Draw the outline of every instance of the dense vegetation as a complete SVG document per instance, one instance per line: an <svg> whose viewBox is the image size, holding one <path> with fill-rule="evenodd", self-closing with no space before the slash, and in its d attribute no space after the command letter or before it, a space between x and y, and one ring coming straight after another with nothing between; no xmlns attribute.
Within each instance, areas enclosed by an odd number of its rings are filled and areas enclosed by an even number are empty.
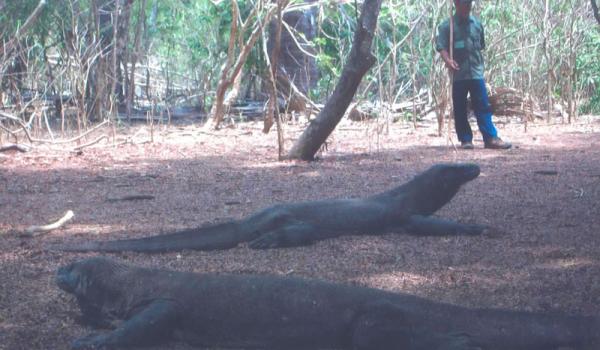
<svg viewBox="0 0 600 350"><path fill-rule="evenodd" d="M92 119L121 107L128 110L143 103L173 103L192 96L194 103L206 108L211 105L223 66L230 56L238 55L255 27L261 27L272 3L261 0L238 0L239 13L234 14L234 1L146 0L69 0L48 2L30 27L20 30L40 0L0 1L0 33L4 42L15 44L0 56L1 104L14 107L27 93L36 97L72 95L82 111ZM548 106L546 102L560 103L582 113L600 113L600 25L596 24L589 0L506 1L475 1L474 10L486 27L487 48L485 52L488 82L493 86L512 87ZM382 6L374 50L378 61L364 81L357 98L381 104L391 104L417 96L434 105L447 77L432 44L437 25L448 15L449 0L387 0ZM317 31L312 46L320 76L307 95L317 103L325 101L334 87L349 51L361 2L356 1L312 1L294 0L289 4L313 12ZM245 98L264 79L268 64L266 45L268 35L263 34L252 48L243 68L239 98ZM238 25L235 50L227 54L233 17ZM299 41L302 34L295 33Z"/></svg>

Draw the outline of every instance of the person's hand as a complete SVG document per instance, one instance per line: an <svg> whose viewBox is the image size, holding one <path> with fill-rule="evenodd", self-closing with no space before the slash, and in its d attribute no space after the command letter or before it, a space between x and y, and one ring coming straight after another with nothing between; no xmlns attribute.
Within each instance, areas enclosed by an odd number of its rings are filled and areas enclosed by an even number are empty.
<svg viewBox="0 0 600 350"><path fill-rule="evenodd" d="M460 69L459 65L458 64L455 60L449 59L445 61L446 65L446 67L454 71L459 71Z"/></svg>

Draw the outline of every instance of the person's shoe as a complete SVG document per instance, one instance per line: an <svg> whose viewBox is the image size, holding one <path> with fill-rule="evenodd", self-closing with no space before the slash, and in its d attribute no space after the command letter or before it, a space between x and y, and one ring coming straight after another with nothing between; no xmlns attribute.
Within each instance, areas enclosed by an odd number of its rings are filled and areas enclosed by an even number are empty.
<svg viewBox="0 0 600 350"><path fill-rule="evenodd" d="M474 146L472 142L470 141L464 141L462 142L461 143L461 148L466 150L470 150L474 149Z"/></svg>
<svg viewBox="0 0 600 350"><path fill-rule="evenodd" d="M512 147L512 143L505 142L500 138L496 137L485 141L484 146L484 148L489 149L509 149Z"/></svg>

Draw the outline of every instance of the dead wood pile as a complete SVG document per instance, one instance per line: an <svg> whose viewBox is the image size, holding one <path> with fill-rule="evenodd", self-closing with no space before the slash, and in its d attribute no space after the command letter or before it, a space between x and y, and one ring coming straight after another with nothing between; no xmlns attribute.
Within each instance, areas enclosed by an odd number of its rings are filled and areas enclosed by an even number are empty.
<svg viewBox="0 0 600 350"><path fill-rule="evenodd" d="M517 116L523 118L527 118L528 121L532 121L536 118L543 118L543 114L540 110L539 105L533 97L518 90L513 88L503 87L491 88L489 99L493 114L497 116Z"/></svg>
<svg viewBox="0 0 600 350"><path fill-rule="evenodd" d="M497 116L519 117L523 120L532 121L537 118L542 119L544 115L541 110L538 103L534 97L519 90L507 87L496 87L490 89L489 99L493 114ZM349 109L348 118L354 121L359 121L371 119L378 115L377 110L381 107L366 103L359 106L355 104ZM413 107L413 101L409 100L401 103L397 103L387 106L391 112L397 114L408 113L412 113ZM429 113L432 109L422 98L418 98L415 102L416 111L419 116Z"/></svg>

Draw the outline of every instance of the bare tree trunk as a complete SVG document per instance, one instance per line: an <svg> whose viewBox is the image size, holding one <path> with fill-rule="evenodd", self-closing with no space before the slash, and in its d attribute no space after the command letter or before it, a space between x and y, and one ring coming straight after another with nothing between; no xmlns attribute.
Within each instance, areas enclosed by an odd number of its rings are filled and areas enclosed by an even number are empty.
<svg viewBox="0 0 600 350"><path fill-rule="evenodd" d="M547 80L546 84L547 102L547 123L550 123L553 102L552 101L552 66L550 49L551 41L550 35L551 29L549 21L550 15L550 0L545 0L545 10L543 23L544 27L543 36L544 34L544 54L546 59L547 65Z"/></svg>
<svg viewBox="0 0 600 350"><path fill-rule="evenodd" d="M591 1L591 5L593 10L594 17L595 17L599 25L600 23L600 15L599 10L597 4L595 0L589 0Z"/></svg>
<svg viewBox="0 0 600 350"><path fill-rule="evenodd" d="M112 91L117 95L118 99L119 105L125 104L126 97L127 93L126 90L129 85L128 82L129 76L128 72L129 52L129 30L131 19L131 10L134 0L125 0L124 4L120 4L121 10L119 14L118 23L115 40L116 46L117 61L114 74L114 78L116 82L115 90ZM124 0L116 0L120 2Z"/></svg>
<svg viewBox="0 0 600 350"><path fill-rule="evenodd" d="M452 134L451 136L452 128L452 123L455 119L454 103L453 96L454 72L452 69L448 69L449 82L447 95L451 105L450 112L450 118L448 118L447 135L447 139L449 143L452 143ZM453 8L452 1L449 1L449 23L450 27L449 34L449 54L450 60L454 60L454 19L452 10Z"/></svg>
<svg viewBox="0 0 600 350"><path fill-rule="evenodd" d="M156 22L158 10L158 0L153 0L151 11L148 20L148 24L144 23L144 34L145 32L144 41L144 50L146 54L146 72L145 90L147 99L151 99L151 93L150 86L151 82L150 69L150 63L147 56L147 53L151 51L151 45L152 43L150 35L147 33L156 32Z"/></svg>
<svg viewBox="0 0 600 350"><path fill-rule="evenodd" d="M231 38L230 41L230 51L228 54L228 62L224 67L216 91L215 101L211 110L211 120L208 120L205 126L211 128L218 129L225 113L226 107L224 101L226 92L241 72L244 64L256 42L261 35L262 29L270 20L275 11L276 6L268 9L261 23L261 19L257 17L257 21L254 29L249 38L247 43L243 46L235 63L229 64L233 61L231 45ZM234 11L237 11L237 3L232 0ZM236 35L235 34L232 27L232 35ZM251 20L248 17L247 21Z"/></svg>
<svg viewBox="0 0 600 350"><path fill-rule="evenodd" d="M275 31L275 36L274 45L270 55L270 66L268 90L269 96L269 100L267 106L267 110L264 121L263 132L267 134L274 123L274 119L278 118L277 97L277 88L276 79L278 71L277 66L280 53L282 25L282 7L287 6L287 1L278 0L277 3L278 8L277 11L277 17ZM282 156L281 149L280 150L280 157ZM265 50L265 54L269 53Z"/></svg>
<svg viewBox="0 0 600 350"><path fill-rule="evenodd" d="M134 100L135 92L135 74L136 66L140 52L141 36L141 32L145 18L145 14L146 0L141 0L139 11L138 21L136 27L136 31L134 41L134 48L131 57L131 68L129 82L128 80L129 85L126 91L126 111L128 120L131 116L131 111Z"/></svg>
<svg viewBox="0 0 600 350"><path fill-rule="evenodd" d="M442 70L443 73L439 74L441 70L437 68L435 59L431 59L430 72L428 79L429 83L429 88L430 100L434 107L437 119L438 127L438 136L442 136L443 130L444 118L448 101L447 91L448 92L447 83L448 75ZM437 2L432 5L433 19L433 23L437 23L442 12L444 5L447 1L445 0L437 0ZM437 31L436 26L432 26L430 36L430 42L434 44Z"/></svg>
<svg viewBox="0 0 600 350"><path fill-rule="evenodd" d="M119 52L119 31L121 12L122 7L120 1L116 0L115 3L115 8L112 15L113 19L112 27L113 31L113 45L111 55L111 63L110 70L106 70L109 77L105 77L111 80L110 89L108 95L108 109L110 118L116 117L117 113L116 104L116 99L115 93L118 81L117 70L118 72L118 60L117 60Z"/></svg>
<svg viewBox="0 0 600 350"><path fill-rule="evenodd" d="M292 159L313 160L315 154L340 121L352 100L357 89L364 75L376 61L371 51L372 44L382 0L365 0L362 7L348 61L342 71L339 82L324 107L303 133L288 154L288 158Z"/></svg>
<svg viewBox="0 0 600 350"><path fill-rule="evenodd" d="M286 7L289 2L288 0L277 0L277 26L275 38L275 45L272 54L271 62L272 72L271 76L272 88L272 92L270 99L271 115L274 116L276 123L278 139L278 159L283 160L284 147L283 132L281 120L277 106L277 94L278 96L276 80L277 74L278 59L280 52L282 25L282 9ZM265 120L265 132L269 132Z"/></svg>
<svg viewBox="0 0 600 350"><path fill-rule="evenodd" d="M418 57L416 56L414 43L412 38L409 40L410 44L411 60L413 60L413 64L411 64L411 69L412 91L412 111L413 125L414 129L417 129L417 112L416 108L417 96L418 91L417 90L417 73Z"/></svg>
<svg viewBox="0 0 600 350"><path fill-rule="evenodd" d="M88 118L95 119L101 119L104 111L109 105L110 89L112 85L109 80L111 73L112 61L114 46L113 14L115 13L116 3L110 0L93 0L92 5L93 9L92 14L95 27L95 31L94 35L99 38L101 54L90 69L90 75L88 84L87 99L91 104L88 108L87 113L83 121L84 127L87 122Z"/></svg>
<svg viewBox="0 0 600 350"><path fill-rule="evenodd" d="M234 63L235 39L238 34L238 15L239 11L237 1L235 0L231 0L232 12L232 21L228 49L227 59L222 68L220 80L219 80L215 96L215 100L211 109L211 117L213 122L214 128L218 128L219 125L225 111L224 102L226 92L229 86L233 82L229 76L229 73ZM211 125L207 119L207 126Z"/></svg>
<svg viewBox="0 0 600 350"><path fill-rule="evenodd" d="M568 36L568 47L567 68L568 72L567 81L567 103L568 123L570 124L574 118L574 95L573 91L574 87L575 67L575 61L576 57L574 32L576 11L577 7L574 3L570 8L571 9Z"/></svg>
<svg viewBox="0 0 600 350"><path fill-rule="evenodd" d="M318 74L316 66L316 53L311 42L316 35L315 23L317 0L302 0L307 6L301 9L291 9L284 11L282 20L283 28L281 34L276 81L278 92L278 98L285 100L287 111L306 112L307 107L313 103L306 97L318 78ZM277 22L272 20L269 31L268 50L272 53Z"/></svg>

